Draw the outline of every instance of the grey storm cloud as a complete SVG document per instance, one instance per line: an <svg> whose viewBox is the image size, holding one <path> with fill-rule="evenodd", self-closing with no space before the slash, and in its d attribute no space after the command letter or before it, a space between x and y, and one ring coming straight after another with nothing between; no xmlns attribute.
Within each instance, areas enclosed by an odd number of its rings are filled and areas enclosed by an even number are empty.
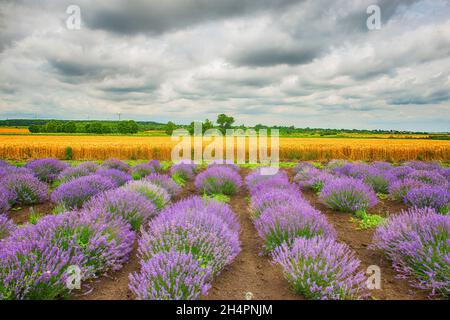
<svg viewBox="0 0 450 320"><path fill-rule="evenodd" d="M0 0L0 117L51 117L77 119L93 118L111 119L119 112L126 118L187 123L224 112L233 115L240 123L253 124L260 123L320 127L374 128L448 131L450 97L450 2L446 0L139 0L132 1L118 0L41 0ZM66 26L66 7L75 4L81 8L81 30L69 30ZM372 31L367 28L367 7L374 4L381 8L382 29Z"/></svg>

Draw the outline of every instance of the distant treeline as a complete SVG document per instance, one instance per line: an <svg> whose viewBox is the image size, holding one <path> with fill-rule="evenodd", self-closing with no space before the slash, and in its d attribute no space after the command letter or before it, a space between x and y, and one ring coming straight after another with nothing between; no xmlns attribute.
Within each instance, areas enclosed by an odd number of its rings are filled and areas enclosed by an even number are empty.
<svg viewBox="0 0 450 320"><path fill-rule="evenodd" d="M165 125L154 122L137 122L132 120L120 121L80 121L58 120L39 120L35 119L31 120L23 119L9 119L7 120L0 120L0 126L21 127L28 127L31 133L82 133L105 134L132 134L149 130L165 130Z"/></svg>

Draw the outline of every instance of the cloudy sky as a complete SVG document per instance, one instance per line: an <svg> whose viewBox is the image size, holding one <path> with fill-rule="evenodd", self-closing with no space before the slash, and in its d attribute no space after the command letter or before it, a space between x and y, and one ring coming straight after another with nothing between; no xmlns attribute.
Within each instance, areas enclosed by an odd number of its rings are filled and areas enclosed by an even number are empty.
<svg viewBox="0 0 450 320"><path fill-rule="evenodd" d="M398 129L429 131L450 131L450 0L136 0L69 0L0 0L0 118L117 119L117 112L127 119L185 122L207 118L214 119L218 113L226 113L234 116L239 124L279 124L303 127ZM369 30L367 26L367 7L374 4L381 8L381 30ZM80 31L67 28L68 5L79 5L82 20Z"/></svg>

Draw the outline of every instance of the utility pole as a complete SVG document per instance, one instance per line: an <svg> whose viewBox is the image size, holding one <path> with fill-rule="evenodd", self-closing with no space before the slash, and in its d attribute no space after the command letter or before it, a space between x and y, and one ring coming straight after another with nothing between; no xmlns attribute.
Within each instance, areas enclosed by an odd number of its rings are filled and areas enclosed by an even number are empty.
<svg viewBox="0 0 450 320"><path fill-rule="evenodd" d="M122 113L118 112L118 116L119 122L121 119L121 114Z"/></svg>

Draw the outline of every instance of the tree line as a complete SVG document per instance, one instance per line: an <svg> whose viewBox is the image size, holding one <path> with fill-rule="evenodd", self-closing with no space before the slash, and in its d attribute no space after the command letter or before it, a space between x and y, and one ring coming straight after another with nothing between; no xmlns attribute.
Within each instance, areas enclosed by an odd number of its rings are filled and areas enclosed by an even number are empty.
<svg viewBox="0 0 450 320"><path fill-rule="evenodd" d="M32 133L81 133L104 134L110 134L114 133L125 134L136 134L139 130L139 126L135 121L131 120L126 121L106 122L101 121L85 122L51 120L44 124L33 124L29 126L29 131Z"/></svg>

